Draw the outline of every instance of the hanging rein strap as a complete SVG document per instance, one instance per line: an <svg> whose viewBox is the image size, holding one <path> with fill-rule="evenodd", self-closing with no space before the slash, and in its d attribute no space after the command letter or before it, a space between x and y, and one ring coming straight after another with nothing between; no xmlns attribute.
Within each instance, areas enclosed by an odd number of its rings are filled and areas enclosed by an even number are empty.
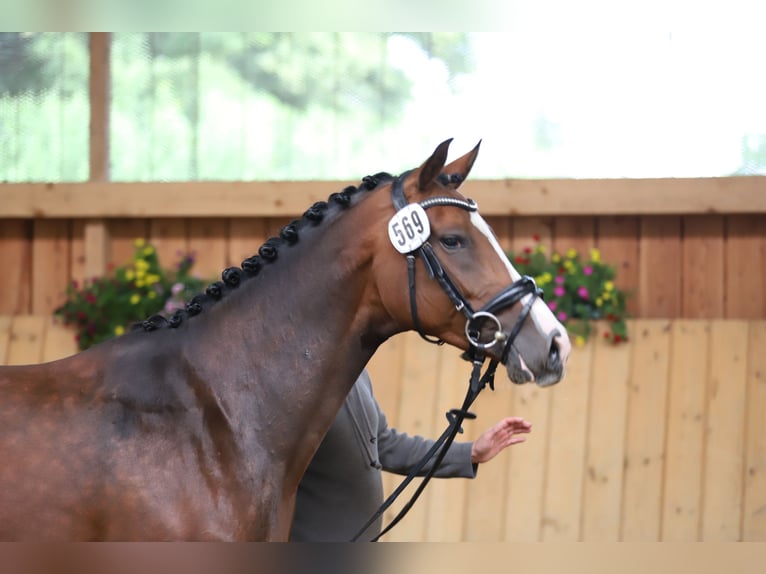
<svg viewBox="0 0 766 574"><path fill-rule="evenodd" d="M402 508L396 516L372 541L376 542L401 521L417 500L440 465L456 435L463 432L462 424L465 419L475 419L476 415L468 410L483 388L488 384L493 388L495 371L498 364L497 360L492 360L484 374L480 377L480 372L484 359L474 359L473 367L470 381L466 396L460 409L452 409L446 413L449 424L447 428L418 463L413 467L405 478L351 540L353 542L357 541L374 522L386 511L413 480L422 473L423 469L431 458L438 452L437 456L410 499Z"/></svg>

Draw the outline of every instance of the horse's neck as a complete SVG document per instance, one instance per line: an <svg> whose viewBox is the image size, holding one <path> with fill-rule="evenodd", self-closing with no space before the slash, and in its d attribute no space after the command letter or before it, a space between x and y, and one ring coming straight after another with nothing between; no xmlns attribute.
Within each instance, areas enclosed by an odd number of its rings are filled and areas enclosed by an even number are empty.
<svg viewBox="0 0 766 574"><path fill-rule="evenodd" d="M190 342L185 355L203 379L209 380L231 423L246 443L252 441L263 449L271 449L277 443L285 464L300 467L287 470L288 475L300 473L331 423L356 378L385 336L372 330L384 318L375 316L367 301L371 257L348 245L357 238L347 236L342 242L335 227L321 236L321 250L317 242L282 248L279 259L207 311L190 324Z"/></svg>

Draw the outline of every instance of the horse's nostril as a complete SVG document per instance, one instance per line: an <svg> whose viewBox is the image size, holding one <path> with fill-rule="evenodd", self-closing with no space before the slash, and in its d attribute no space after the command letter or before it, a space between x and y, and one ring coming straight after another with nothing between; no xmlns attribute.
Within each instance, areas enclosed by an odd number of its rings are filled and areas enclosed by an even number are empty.
<svg viewBox="0 0 766 574"><path fill-rule="evenodd" d="M556 337L552 337L551 344L548 357L551 364L554 364L560 361L560 352L558 343Z"/></svg>

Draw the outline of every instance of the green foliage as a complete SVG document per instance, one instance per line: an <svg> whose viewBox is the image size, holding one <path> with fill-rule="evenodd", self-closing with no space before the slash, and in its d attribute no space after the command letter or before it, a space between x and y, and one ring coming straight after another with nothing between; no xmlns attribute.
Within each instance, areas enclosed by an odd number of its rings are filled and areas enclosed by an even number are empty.
<svg viewBox="0 0 766 574"><path fill-rule="evenodd" d="M592 333L591 321L608 320L609 330L604 333L604 337L615 343L627 341L628 337L626 320L626 294L615 286L616 271L613 266L602 262L599 250L594 248L590 250L589 258L584 258L572 248L565 255L554 252L548 257L545 248L536 236L537 246L525 248L521 253L509 253L509 257L518 271L523 275L532 276L539 287L543 289L545 301L557 317L566 327L575 345L583 345Z"/></svg>
<svg viewBox="0 0 766 574"><path fill-rule="evenodd" d="M113 277L97 277L87 281L81 287L75 280L67 289L67 300L53 312L66 324L75 327L77 344L81 350L125 332L130 325L156 314L167 316L182 308L187 300L202 289L204 282L190 273L195 259L189 254L183 256L172 270L163 269L160 265L156 250L142 239L136 239L135 244L135 255L130 263L116 269Z"/></svg>

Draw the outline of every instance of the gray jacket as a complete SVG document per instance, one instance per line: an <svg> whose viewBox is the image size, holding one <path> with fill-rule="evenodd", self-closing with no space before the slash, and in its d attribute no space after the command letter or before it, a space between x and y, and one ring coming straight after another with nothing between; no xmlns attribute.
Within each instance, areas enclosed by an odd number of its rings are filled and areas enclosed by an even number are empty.
<svg viewBox="0 0 766 574"><path fill-rule="evenodd" d="M364 371L358 379L310 464L299 486L291 535L293 541L316 542L348 542L376 511L383 501L382 470L405 475L416 465L435 441L398 432L388 426L385 416L374 398L368 373ZM475 478L478 465L470 463L471 442L453 443L434 476ZM370 540L380 532L382 519L368 528L361 540Z"/></svg>

